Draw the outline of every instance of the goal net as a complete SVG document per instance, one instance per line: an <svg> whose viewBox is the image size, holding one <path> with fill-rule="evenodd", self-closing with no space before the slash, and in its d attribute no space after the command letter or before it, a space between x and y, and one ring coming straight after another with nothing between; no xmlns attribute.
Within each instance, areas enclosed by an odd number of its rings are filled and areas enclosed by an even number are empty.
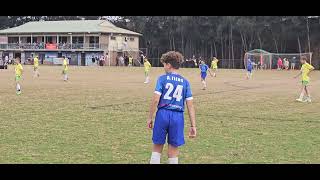
<svg viewBox="0 0 320 180"><path fill-rule="evenodd" d="M309 63L311 64L312 60L312 54L311 52L307 53L271 53L260 49L256 49L245 53L244 60L244 67L246 68L247 64L247 60L250 59L253 63L254 68L257 69L299 69L301 65L300 62L300 57L304 56L307 57Z"/></svg>

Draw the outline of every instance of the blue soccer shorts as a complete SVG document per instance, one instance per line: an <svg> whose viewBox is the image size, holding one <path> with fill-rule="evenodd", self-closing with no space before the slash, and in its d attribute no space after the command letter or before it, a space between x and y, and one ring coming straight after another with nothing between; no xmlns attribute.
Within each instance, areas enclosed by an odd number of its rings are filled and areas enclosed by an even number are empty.
<svg viewBox="0 0 320 180"><path fill-rule="evenodd" d="M201 72L201 77L204 81L206 79L207 73L205 72Z"/></svg>
<svg viewBox="0 0 320 180"><path fill-rule="evenodd" d="M171 145L177 147L181 146L185 144L184 135L184 113L182 112L175 111L164 109L159 109L156 114L156 116L153 131L153 135L152 139L154 144L164 145L166 141L167 136L168 138L167 142Z"/></svg>

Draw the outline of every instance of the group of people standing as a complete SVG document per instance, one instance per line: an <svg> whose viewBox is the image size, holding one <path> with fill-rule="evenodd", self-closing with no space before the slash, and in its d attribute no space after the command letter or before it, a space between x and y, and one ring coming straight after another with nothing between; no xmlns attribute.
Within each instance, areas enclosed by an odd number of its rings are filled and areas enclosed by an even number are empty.
<svg viewBox="0 0 320 180"><path fill-rule="evenodd" d="M106 64L107 59L108 61L108 53L106 53L106 56L102 55L100 57L94 56L92 56L92 63L95 64L95 63L99 66L105 66Z"/></svg>
<svg viewBox="0 0 320 180"><path fill-rule="evenodd" d="M116 62L116 66L133 66L133 59L131 55L130 56L126 55L122 56L124 55L119 55L118 57L117 55Z"/></svg>
<svg viewBox="0 0 320 180"><path fill-rule="evenodd" d="M295 69L296 63L297 62L296 57L293 57L291 61L291 68L290 65L290 61L286 58L285 57L282 61L281 57L279 57L277 63L277 70L284 70L282 69L289 70L289 69L293 70Z"/></svg>

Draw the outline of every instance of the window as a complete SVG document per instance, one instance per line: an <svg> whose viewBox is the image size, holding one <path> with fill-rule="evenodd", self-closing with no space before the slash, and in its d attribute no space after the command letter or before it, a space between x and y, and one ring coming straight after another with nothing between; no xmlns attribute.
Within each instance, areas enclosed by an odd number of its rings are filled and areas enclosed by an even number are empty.
<svg viewBox="0 0 320 180"><path fill-rule="evenodd" d="M115 36L111 36L111 40L116 40L116 37Z"/></svg>
<svg viewBox="0 0 320 180"><path fill-rule="evenodd" d="M27 37L27 43L31 43L31 37Z"/></svg>
<svg viewBox="0 0 320 180"><path fill-rule="evenodd" d="M33 43L37 43L38 42L38 38L36 37L32 37L32 41Z"/></svg>
<svg viewBox="0 0 320 180"><path fill-rule="evenodd" d="M59 37L59 43L67 43L67 41L68 37L64 36L60 36L62 37Z"/></svg>
<svg viewBox="0 0 320 180"><path fill-rule="evenodd" d="M99 37L97 36L91 36L89 40L89 43L92 44L99 44Z"/></svg>
<svg viewBox="0 0 320 180"><path fill-rule="evenodd" d="M75 44L83 44L84 40L84 37L82 36L74 36L76 37L72 37L72 43Z"/></svg>
<svg viewBox="0 0 320 180"><path fill-rule="evenodd" d="M8 37L8 43L18 43L19 41L19 37Z"/></svg>
<svg viewBox="0 0 320 180"><path fill-rule="evenodd" d="M50 37L46 37L46 43L48 43L52 44L53 42L53 38L49 36Z"/></svg>
<svg viewBox="0 0 320 180"><path fill-rule="evenodd" d="M130 37L130 39L129 37L130 41L134 41L134 37Z"/></svg>

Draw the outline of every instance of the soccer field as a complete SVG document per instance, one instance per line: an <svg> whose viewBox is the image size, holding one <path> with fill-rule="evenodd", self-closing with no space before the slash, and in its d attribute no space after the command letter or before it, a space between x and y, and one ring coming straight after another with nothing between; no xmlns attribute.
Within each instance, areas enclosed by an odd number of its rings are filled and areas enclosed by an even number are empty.
<svg viewBox="0 0 320 180"><path fill-rule="evenodd" d="M70 67L69 74L70 82L63 82L61 72L63 67L40 66L40 79L32 79L32 66L25 66L21 95L17 96L15 92L13 66L8 70L0 70L0 163L143 163L149 163L152 144L151 137L152 133L146 127L146 120L157 77L164 72L162 68L151 68L151 84L144 84L144 68L108 67ZM181 148L180 163L320 163L320 71L311 72L311 91L313 99L312 104L295 102L300 92L300 79L292 79L299 71L255 71L252 80L245 80L245 70L219 70L216 78L207 77L208 89L204 91L201 87L199 69L181 69L180 73L190 81L194 97L198 135L196 139L190 139L186 137L186 145ZM185 133L188 134L189 119L186 113L186 124ZM167 163L166 148L162 157L162 162Z"/></svg>

